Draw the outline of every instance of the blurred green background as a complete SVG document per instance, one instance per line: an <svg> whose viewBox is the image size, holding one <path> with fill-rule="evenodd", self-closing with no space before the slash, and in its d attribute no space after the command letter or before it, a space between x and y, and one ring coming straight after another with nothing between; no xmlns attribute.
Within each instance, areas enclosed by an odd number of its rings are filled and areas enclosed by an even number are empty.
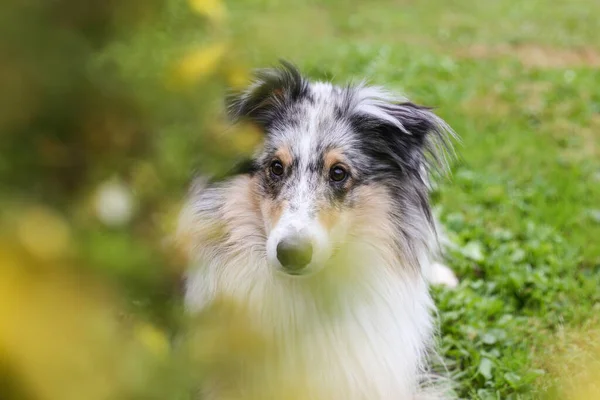
<svg viewBox="0 0 600 400"><path fill-rule="evenodd" d="M405 93L418 103L434 106L463 139L451 179L442 181L434 194L435 205L454 243L447 260L463 281L457 290L434 289L439 311L441 356L461 399L600 398L600 290L600 18L600 2L593 0L549 1L399 0L345 1L91 0L3 0L0 8L0 395L3 399L189 399L202 375L230 353L256 344L252 338L235 337L236 326L220 326L217 319L205 318L200 333L176 347L169 340L185 326L179 290L183 261L168 242L179 207L193 173L220 174L236 159L251 152L259 137L246 127L228 128L223 117L222 99L227 89L245 85L250 69L275 64L280 57L294 62L311 77L342 82L365 79Z"/></svg>

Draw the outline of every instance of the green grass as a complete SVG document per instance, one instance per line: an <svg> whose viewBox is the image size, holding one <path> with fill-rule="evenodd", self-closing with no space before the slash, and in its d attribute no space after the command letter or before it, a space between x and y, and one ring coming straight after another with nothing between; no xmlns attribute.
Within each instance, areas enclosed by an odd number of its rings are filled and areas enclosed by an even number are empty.
<svg viewBox="0 0 600 400"><path fill-rule="evenodd" d="M600 171L600 3L593 1L511 1L483 2L471 0L383 1L363 2L295 2L253 1L231 6L234 29L244 43L242 55L253 67L275 63L277 58L289 58L314 77L329 78L339 82L367 77L373 82L401 90L418 102L439 107L438 111L463 138L457 148L459 156L450 179L443 181L435 198L444 223L458 247L448 254L448 262L463 281L457 291L435 290L440 311L442 352L460 397L486 399L564 397L564 393L594 358L587 353L598 346L597 326L600 303ZM572 344L581 330L586 340Z"/></svg>
<svg viewBox="0 0 600 400"><path fill-rule="evenodd" d="M0 14L0 45L10 56L0 60L0 138L3 157L0 161L0 233L10 236L31 207L43 206L46 218L71 235L68 250L61 256L124 300L118 311L157 327L158 339L150 333L150 348L161 342L161 332L176 332L181 324L180 296L173 290L181 264L163 249L163 238L194 167L213 173L229 165L235 142L210 124L219 115L228 66L259 67L276 64L281 57L295 63L310 76L340 82L366 79L404 93L416 102L432 106L462 137L450 179L443 179L433 197L442 221L456 246L448 250L447 261L462 281L456 290L434 289L440 326L440 354L458 395L466 399L565 399L593 370L600 371L600 150L600 2L596 0L496 0L352 0L228 0L228 20L222 27L192 13L184 0L153 1L93 2L83 7L75 0L39 4L14 0ZM123 379L144 394L134 398L189 398L187 389L196 383L195 371L177 352L153 361L120 352L119 340L112 338L97 353L128 370ZM164 87L174 62L199 44L226 37L232 45L218 69L196 86L179 91ZM133 219L121 227L106 227L99 221L91 204L97 186L116 175L130 187L138 204ZM15 345L15 365L0 352L0 391L12 399L37 398L14 394L22 388L35 392L18 362L19 347ZM46 365L72 385L68 356L73 348L91 349L87 342L74 336L72 348L57 351L56 360L27 358L32 365ZM45 318L39 318L41 329L70 337L71 325L44 326ZM34 316L35 302L10 315L18 326L20 314ZM54 315L73 317L73 324L87 326L81 315L55 310ZM116 386L122 382L109 373L101 385ZM16 229L20 236L5 242L20 242L31 230ZM0 348L6 326L0 315ZM50 237L52 225L41 233ZM92 332L105 332L94 325Z"/></svg>

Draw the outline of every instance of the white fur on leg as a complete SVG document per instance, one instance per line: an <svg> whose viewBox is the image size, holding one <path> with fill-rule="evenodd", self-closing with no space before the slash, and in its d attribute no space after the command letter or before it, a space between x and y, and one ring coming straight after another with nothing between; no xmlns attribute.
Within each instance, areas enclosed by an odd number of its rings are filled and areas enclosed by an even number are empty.
<svg viewBox="0 0 600 400"><path fill-rule="evenodd" d="M430 282L435 285L440 285L445 286L450 288L454 288L458 286L459 281L455 274L449 267L445 265L440 263L434 262L431 266L431 275Z"/></svg>

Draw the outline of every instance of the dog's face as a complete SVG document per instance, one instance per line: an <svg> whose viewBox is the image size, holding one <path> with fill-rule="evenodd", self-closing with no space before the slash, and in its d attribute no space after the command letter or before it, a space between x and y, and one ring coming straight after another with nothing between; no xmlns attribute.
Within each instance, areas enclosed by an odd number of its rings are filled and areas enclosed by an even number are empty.
<svg viewBox="0 0 600 400"><path fill-rule="evenodd" d="M324 102L331 87L322 87L323 93L314 92L312 96L297 102L293 111L295 122L286 117L281 125L271 127L264 149L257 160L256 183L260 208L267 235L267 257L271 264L291 274L303 274L321 268L330 257L335 246L343 242L352 223L352 211L360 200L360 191L355 189L361 185L360 153L356 150L357 143L353 139L352 130L347 122L336 120Z"/></svg>
<svg viewBox="0 0 600 400"><path fill-rule="evenodd" d="M272 266L291 275L305 275L324 267L337 249L356 240L374 240L395 246L402 240L403 230L418 222L414 219L422 217L428 225L429 213L425 175L424 150L427 146L429 133L442 134L449 129L442 121L428 110L406 102L398 103L382 90L363 86L342 88L323 83L310 83L301 77L293 67L286 65L284 69L262 71L256 84L240 95L233 98L229 108L234 118L248 118L265 132L264 146L253 161L251 171L253 188L263 221L267 240L265 244L267 259Z"/></svg>

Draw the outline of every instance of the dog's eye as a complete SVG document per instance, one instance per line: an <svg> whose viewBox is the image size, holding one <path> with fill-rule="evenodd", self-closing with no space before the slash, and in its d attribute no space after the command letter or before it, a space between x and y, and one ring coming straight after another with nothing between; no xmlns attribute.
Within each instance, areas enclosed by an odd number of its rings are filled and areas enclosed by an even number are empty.
<svg viewBox="0 0 600 400"><path fill-rule="evenodd" d="M271 163L270 167L270 171L273 175L278 176L279 176L283 175L284 171L284 168L281 162L277 160L275 160Z"/></svg>
<svg viewBox="0 0 600 400"><path fill-rule="evenodd" d="M348 173L342 166L338 165L331 167L329 174L331 180L335 182L342 182L347 178L348 174Z"/></svg>

